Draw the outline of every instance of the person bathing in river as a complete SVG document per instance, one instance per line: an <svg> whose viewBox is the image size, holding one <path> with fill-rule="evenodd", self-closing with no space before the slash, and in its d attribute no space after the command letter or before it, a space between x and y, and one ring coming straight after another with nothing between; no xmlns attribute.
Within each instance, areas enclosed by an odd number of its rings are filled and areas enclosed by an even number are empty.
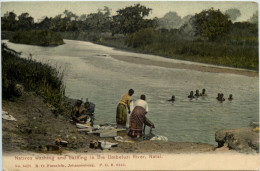
<svg viewBox="0 0 260 171"><path fill-rule="evenodd" d="M200 96L199 91L200 90L196 90L194 97L195 96L198 98Z"/></svg>
<svg viewBox="0 0 260 171"><path fill-rule="evenodd" d="M231 101L233 100L232 94L230 94L228 100Z"/></svg>
<svg viewBox="0 0 260 171"><path fill-rule="evenodd" d="M195 98L193 94L193 91L191 91L189 96L187 97L191 99Z"/></svg>
<svg viewBox="0 0 260 171"><path fill-rule="evenodd" d="M203 89L202 88L202 93L200 93L200 96L207 96L205 92L207 90Z"/></svg>
<svg viewBox="0 0 260 171"><path fill-rule="evenodd" d="M128 135L132 137L140 138L142 135L143 128L144 124L149 126L150 127L155 128L153 123L147 119L145 115L148 113L148 105L146 101L146 97L145 95L141 95L140 99L139 99L135 102L135 106L134 110L133 110L129 120L129 130Z"/></svg>
<svg viewBox="0 0 260 171"><path fill-rule="evenodd" d="M216 98L218 101L220 98L221 94L219 92Z"/></svg>
<svg viewBox="0 0 260 171"><path fill-rule="evenodd" d="M128 110L129 115L130 113L130 105L131 97L134 93L134 91L135 90L131 89L127 92L129 93L124 94L121 99L117 107L116 115L116 119L117 125L122 127L126 127L127 113L127 108Z"/></svg>
<svg viewBox="0 0 260 171"><path fill-rule="evenodd" d="M175 96L173 95L171 99L167 100L168 101L174 102L175 100Z"/></svg>
<svg viewBox="0 0 260 171"><path fill-rule="evenodd" d="M221 102L225 101L224 94L223 93L219 93L217 99L219 99L217 100Z"/></svg>

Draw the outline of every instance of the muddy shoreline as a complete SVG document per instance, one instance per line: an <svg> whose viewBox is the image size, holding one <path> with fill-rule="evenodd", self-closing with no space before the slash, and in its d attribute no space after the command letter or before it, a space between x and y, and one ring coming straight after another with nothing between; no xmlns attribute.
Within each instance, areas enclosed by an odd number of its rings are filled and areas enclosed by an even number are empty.
<svg viewBox="0 0 260 171"><path fill-rule="evenodd" d="M45 103L43 98L37 95L33 92L24 92L21 97L14 98L12 101L2 100L2 109L14 117L18 121L11 121L2 119L2 137L3 155L18 153L36 152L35 148L44 145L55 145L56 138L60 138L68 142L67 147L62 147L62 153L82 153L86 154L93 153L104 153L100 148L94 149L90 147L90 143L93 139L97 141L102 140L119 144L115 147L111 148L109 152L114 153L168 153L173 154L206 153L238 153L234 150L231 150L226 146L219 148L217 146L213 145L196 142L176 142L152 141L132 138L127 136L126 131L122 131L118 132L118 135L123 137L129 142L119 142L111 138L100 138L99 136L91 134L87 134L83 132L79 132L75 125L70 122L70 114L63 116L55 116L51 107Z"/></svg>
<svg viewBox="0 0 260 171"><path fill-rule="evenodd" d="M170 62L160 61L149 59L145 59L141 57L126 56L120 55L111 55L111 57L117 60L119 60L136 64L146 65L163 67L168 68L185 69L199 71L204 72L221 73L225 73L241 75L252 77L258 77L259 75L260 74L256 71L249 70L243 69L231 68L225 67L221 67L210 65L204 65L183 63L174 63Z"/></svg>
<svg viewBox="0 0 260 171"><path fill-rule="evenodd" d="M44 99L31 92L25 92L22 96L11 101L2 100L2 109L14 117L18 121L11 121L2 119L2 136L3 154L6 154L29 151L34 152L36 147L42 145L54 145L56 138L60 138L64 140L68 141L68 146L63 148L63 152L93 153L99 153L103 151L100 149L93 149L89 147L91 140L104 140L115 143L119 143L117 147L113 147L109 152L118 153L194 153L215 152L216 146L208 144L198 143L176 142L151 141L147 140L135 139L128 137L124 131L119 133L119 135L124 137L130 141L128 143L115 141L113 138L101 138L97 135L87 134L78 131L75 125L71 124L68 116L55 116L52 111L52 110L44 101Z"/></svg>

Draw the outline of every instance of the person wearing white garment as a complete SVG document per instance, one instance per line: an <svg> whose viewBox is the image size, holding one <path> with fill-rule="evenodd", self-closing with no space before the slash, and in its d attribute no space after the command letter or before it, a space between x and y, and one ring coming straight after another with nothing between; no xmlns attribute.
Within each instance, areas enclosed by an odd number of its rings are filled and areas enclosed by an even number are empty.
<svg viewBox="0 0 260 171"><path fill-rule="evenodd" d="M147 119L145 115L147 114L148 110L148 105L146 101L144 100L146 99L145 95L141 95L140 99L139 99L135 101L135 105L134 109L131 114L129 120L129 130L128 135L132 137L140 138L142 136L143 126L146 125L150 127L155 128L154 124L150 121Z"/></svg>
<svg viewBox="0 0 260 171"><path fill-rule="evenodd" d="M148 105L146 101L145 102L146 98L145 95L141 95L140 99L136 100L135 105L135 106L139 106L144 108L147 114L148 112Z"/></svg>

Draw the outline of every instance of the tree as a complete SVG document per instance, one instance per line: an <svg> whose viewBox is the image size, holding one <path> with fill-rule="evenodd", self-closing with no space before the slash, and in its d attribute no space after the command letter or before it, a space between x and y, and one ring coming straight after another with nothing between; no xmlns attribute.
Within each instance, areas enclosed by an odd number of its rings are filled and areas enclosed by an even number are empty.
<svg viewBox="0 0 260 171"><path fill-rule="evenodd" d="M208 10L204 10L198 14L195 14L195 15L192 20L193 21L192 25L193 25L195 31L195 35L200 36L203 38L205 38L211 41L215 40L218 37L223 35L228 32L232 23L228 18L228 16L220 12L220 10L215 10L212 8Z"/></svg>
<svg viewBox="0 0 260 171"><path fill-rule="evenodd" d="M6 12L4 15L4 17L1 17L1 24L2 30L16 31L15 30L17 29L18 21L16 19L16 14L13 12Z"/></svg>
<svg viewBox="0 0 260 171"><path fill-rule="evenodd" d="M105 6L103 10L101 10L99 9L97 13L92 13L88 15L84 23L86 23L85 24L89 30L94 31L103 32L110 31L111 19L110 14L110 10L109 8Z"/></svg>
<svg viewBox="0 0 260 171"><path fill-rule="evenodd" d="M227 10L226 9L225 14L228 15L230 20L235 21L239 16L240 18L241 14L240 10L239 10L235 8L232 8Z"/></svg>
<svg viewBox="0 0 260 171"><path fill-rule="evenodd" d="M36 29L47 30L51 27L50 26L51 19L47 17L44 17L44 18L41 22L37 23L35 23L35 27Z"/></svg>
<svg viewBox="0 0 260 171"><path fill-rule="evenodd" d="M66 31L75 31L79 30L78 26L77 21L79 17L75 14L67 10L66 9L63 13L58 15L53 18L51 18L50 27L49 25L50 30L57 31L65 32Z"/></svg>
<svg viewBox="0 0 260 171"><path fill-rule="evenodd" d="M159 27L168 29L168 30L176 28L179 28L181 24L182 20L180 16L177 16L179 15L175 12L169 12L167 13L163 16L163 17L159 19Z"/></svg>
<svg viewBox="0 0 260 171"><path fill-rule="evenodd" d="M50 18L51 21L50 22L49 29L53 31L65 31L65 28L63 28L62 23L62 19L61 14L58 15L53 18Z"/></svg>
<svg viewBox="0 0 260 171"><path fill-rule="evenodd" d="M143 28L146 28L151 27L151 24L155 24L152 20L146 19L143 18L147 17L152 10L152 9L146 7L139 4L136 4L136 5L124 8L117 11L117 15L113 16L113 34L118 33L126 34L131 33L133 33Z"/></svg>
<svg viewBox="0 0 260 171"><path fill-rule="evenodd" d="M23 13L19 16L18 17L18 26L20 30L29 30L33 28L34 22L34 18L29 16L29 14L27 13Z"/></svg>
<svg viewBox="0 0 260 171"><path fill-rule="evenodd" d="M258 11L256 11L248 21L249 22L256 24L258 24Z"/></svg>
<svg viewBox="0 0 260 171"><path fill-rule="evenodd" d="M192 17L192 15L188 15L183 17L181 22L181 26L188 23Z"/></svg>

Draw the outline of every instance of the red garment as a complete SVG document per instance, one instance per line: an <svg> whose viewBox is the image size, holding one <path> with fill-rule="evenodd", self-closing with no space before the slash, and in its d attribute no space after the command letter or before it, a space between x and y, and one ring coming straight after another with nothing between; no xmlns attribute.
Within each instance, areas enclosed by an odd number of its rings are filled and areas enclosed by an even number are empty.
<svg viewBox="0 0 260 171"><path fill-rule="evenodd" d="M142 132L145 119L146 118L145 115L147 113L143 107L137 106L136 106L132 112L132 113L129 119L129 127L130 129L128 135L132 137L137 137L137 136L141 137L142 136Z"/></svg>

